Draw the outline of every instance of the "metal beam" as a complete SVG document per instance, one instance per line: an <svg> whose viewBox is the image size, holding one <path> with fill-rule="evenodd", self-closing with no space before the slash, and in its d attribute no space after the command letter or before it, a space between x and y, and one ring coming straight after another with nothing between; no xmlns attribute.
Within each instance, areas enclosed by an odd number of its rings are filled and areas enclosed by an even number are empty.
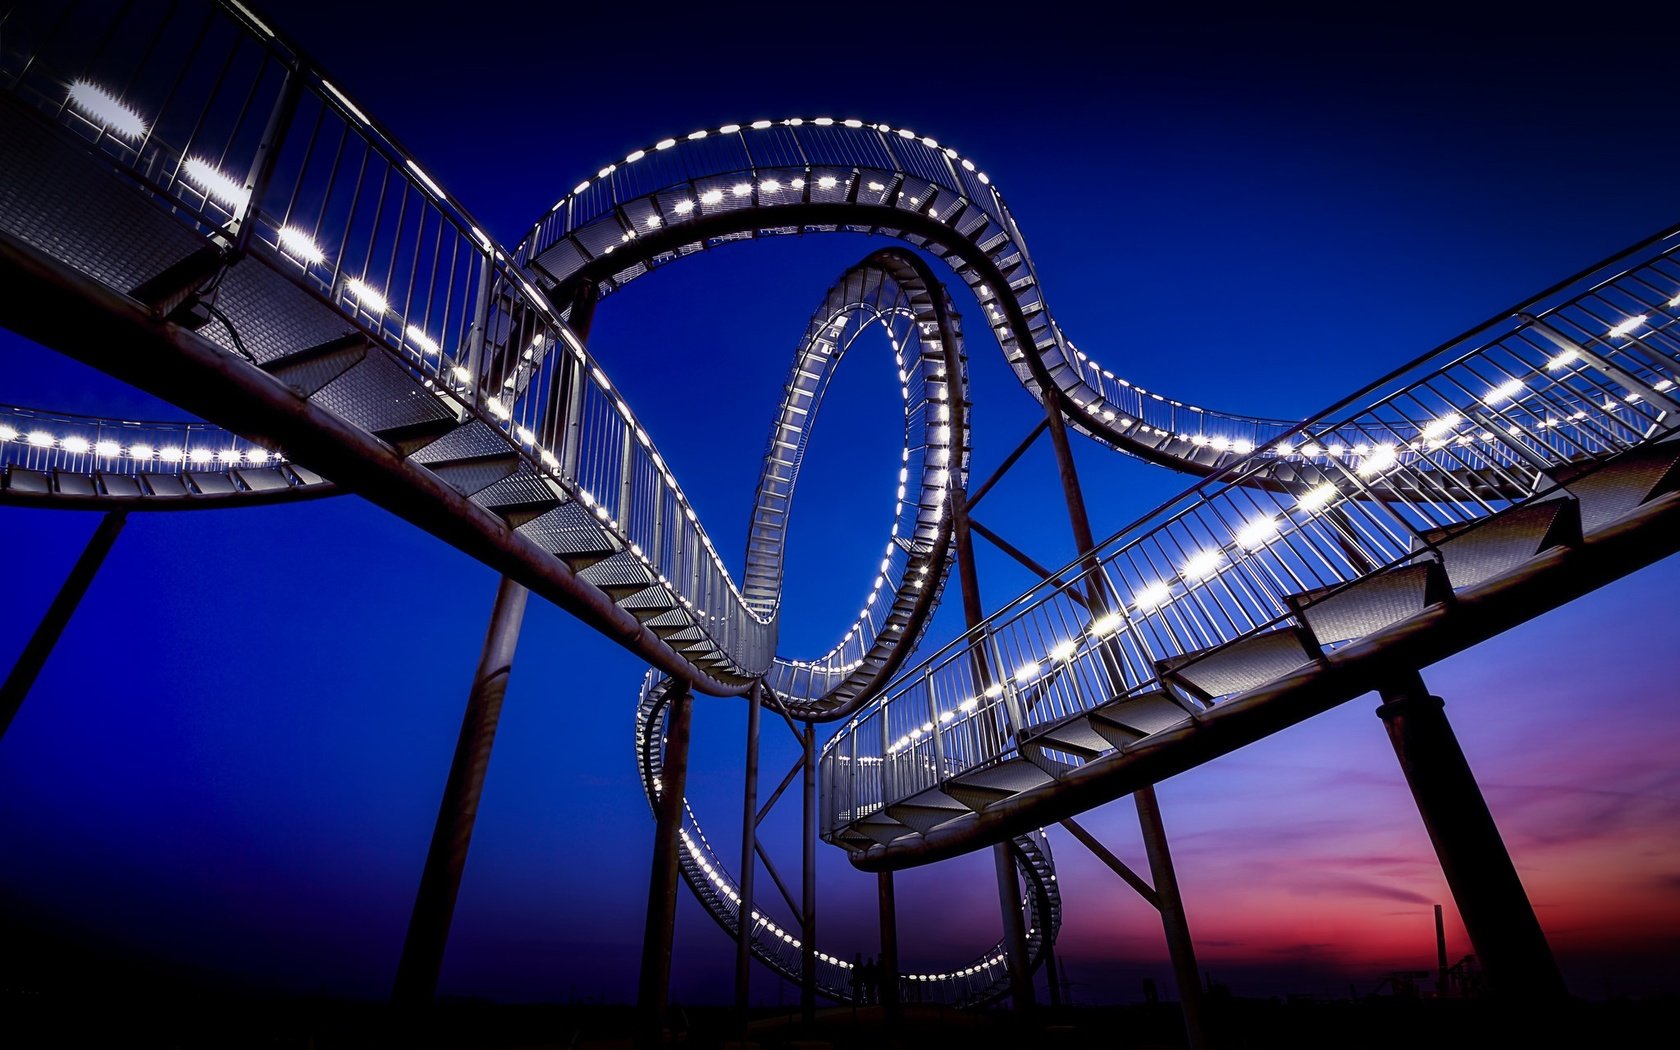
<svg viewBox="0 0 1680 1050"><path fill-rule="evenodd" d="M1379 691L1384 702L1376 711L1383 721L1493 995L1511 1002L1562 1003L1568 994L1544 934L1468 763L1446 718L1442 699L1429 695L1420 676L1415 672L1397 677Z"/></svg>
<svg viewBox="0 0 1680 1050"><path fill-rule="evenodd" d="M803 754L795 762L768 799L758 811L754 819L754 827L760 825L784 792L804 766L805 758Z"/></svg>
<svg viewBox="0 0 1680 1050"><path fill-rule="evenodd" d="M1160 910L1161 904L1159 896L1147 882L1080 825L1070 817L1059 822L1078 841L1114 872L1155 909Z"/></svg>
<svg viewBox="0 0 1680 1050"><path fill-rule="evenodd" d="M816 1006L816 844L818 827L815 729L812 723L806 722L804 735L802 811L803 821L802 855L801 964L801 1015L806 1024L814 1023Z"/></svg>
<svg viewBox="0 0 1680 1050"><path fill-rule="evenodd" d="M1022 891L1018 880L1010 841L1004 841L993 846L994 864L1004 928L1007 968L1010 975L1012 1006L1016 1011L1030 1012L1035 1004L1027 950L1026 929L1022 909Z"/></svg>
<svg viewBox="0 0 1680 1050"><path fill-rule="evenodd" d="M896 907L894 877L891 871L878 872L877 882L880 929L879 977L880 1001L890 1022L896 1020L899 1014L899 993L900 987L897 942Z"/></svg>
<svg viewBox="0 0 1680 1050"><path fill-rule="evenodd" d="M986 539L1003 552L1046 581L1052 581L1056 578L1052 572L973 518L969 518L967 523L973 532ZM1090 604L1086 596L1076 588L1064 583L1057 583L1055 588L1083 606L1089 608Z"/></svg>
<svg viewBox="0 0 1680 1050"><path fill-rule="evenodd" d="M1192 1050L1205 1050L1210 1044L1204 1021L1203 989L1164 828L1153 785L1136 790L1134 797L1170 956L1179 993L1188 1046Z"/></svg>
<svg viewBox="0 0 1680 1050"><path fill-rule="evenodd" d="M799 903L795 900L788 888L781 878L768 853L760 842L755 837L753 847L758 857L762 862L791 912L798 916L801 910Z"/></svg>
<svg viewBox="0 0 1680 1050"><path fill-rule="evenodd" d="M692 694L686 682L673 682L667 699L666 734L656 804L656 827L638 987L636 1045L643 1048L660 1046L669 985L679 874L679 837L691 734Z"/></svg>
<svg viewBox="0 0 1680 1050"><path fill-rule="evenodd" d="M748 719L744 765L742 849L739 882L742 902L738 910L735 964L735 1005L743 1025L749 1002L751 960L750 941L753 929L752 908L755 865L758 758L763 686L755 685L748 694Z"/></svg>
<svg viewBox="0 0 1680 1050"><path fill-rule="evenodd" d="M1045 430L1049 426L1048 418L1040 420L1026 437L999 465L988 478L977 487L971 489L966 504L971 508L976 504L999 482Z"/></svg>
<svg viewBox="0 0 1680 1050"><path fill-rule="evenodd" d="M392 992L393 1001L407 1005L428 1004L434 997L479 803L528 597L526 588L505 576L499 584L406 935Z"/></svg>
<svg viewBox="0 0 1680 1050"><path fill-rule="evenodd" d="M127 510L117 509L105 514L38 624L0 688L0 739L2 739L80 602L126 521Z"/></svg>

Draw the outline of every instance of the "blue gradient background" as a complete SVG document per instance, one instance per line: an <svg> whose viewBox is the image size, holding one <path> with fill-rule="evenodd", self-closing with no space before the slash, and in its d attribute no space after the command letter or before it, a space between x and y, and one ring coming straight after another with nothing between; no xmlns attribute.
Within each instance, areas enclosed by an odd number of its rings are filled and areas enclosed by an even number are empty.
<svg viewBox="0 0 1680 1050"><path fill-rule="evenodd" d="M907 125L973 155L1009 197L1061 325L1084 348L1134 381L1202 404L1298 418L1575 270L1677 220L1673 15L1595 7L1592 25L1425 13L1174 17L1123 4L1099 25L1050 4L1019 13L870 7L455 7L307 0L270 13L506 243L582 176L664 135L760 117L849 115ZM0 910L67 943L260 989L380 998L388 991L496 580L486 568L356 498L288 507L133 518L0 749ZM1575 993L1590 996L1680 990L1680 789L1674 606L1680 563L1672 559L1426 672L1452 718ZM1160 786L1201 964L1240 994L1366 990L1387 970L1433 964L1432 902L1447 903L1453 957L1471 951L1368 697ZM631 714L642 667L606 640L540 601L530 606L441 979L443 994L522 1000L633 996L652 828L631 761ZM809 311L838 272L884 242L813 236L724 249L645 279L603 302L591 344L672 465L714 537L736 567L770 414ZM865 593L893 494L895 381L883 343L846 366L826 403L797 498L783 652L824 652ZM1107 870L1055 832L1067 917L1060 951L1077 1001L1130 1001L1145 976L1169 984L1159 923ZM1000 930L990 859L983 854L899 876L904 965L946 968L993 944ZM0 542L8 553L0 661L13 658L95 524L93 516L0 508ZM0 334L0 397L18 403L142 417L180 414L40 348ZM701 698L689 793L723 855L738 855L742 704ZM978 517L1047 564L1073 554L1043 447L983 504ZM987 473L1038 418L982 329L971 325L976 472ZM1118 528L1189 482L1082 442L1075 448L1098 532ZM874 952L873 880L820 846L820 942L831 953ZM672 994L685 1001L725 1000L732 946L684 892ZM1130 804L1089 813L1086 825L1141 866ZM1029 585L1023 571L983 549L982 590L995 606ZM782 804L765 834L783 872L797 869L797 807ZM797 749L768 719L762 774L773 785ZM758 970L754 994L765 1002L794 994ZM931 636L949 638L961 616L953 593Z"/></svg>

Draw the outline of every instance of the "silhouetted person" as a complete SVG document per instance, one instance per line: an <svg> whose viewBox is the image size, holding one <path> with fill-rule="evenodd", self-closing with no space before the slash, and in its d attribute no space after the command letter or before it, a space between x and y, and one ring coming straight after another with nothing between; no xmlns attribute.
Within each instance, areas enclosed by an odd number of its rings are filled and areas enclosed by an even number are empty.
<svg viewBox="0 0 1680 1050"><path fill-rule="evenodd" d="M861 952L855 954L851 972L851 984L854 1006L864 1003L864 982L863 959Z"/></svg>
<svg viewBox="0 0 1680 1050"><path fill-rule="evenodd" d="M872 955L863 967L863 977L864 993L866 1001L872 1004L878 1002L879 971Z"/></svg>

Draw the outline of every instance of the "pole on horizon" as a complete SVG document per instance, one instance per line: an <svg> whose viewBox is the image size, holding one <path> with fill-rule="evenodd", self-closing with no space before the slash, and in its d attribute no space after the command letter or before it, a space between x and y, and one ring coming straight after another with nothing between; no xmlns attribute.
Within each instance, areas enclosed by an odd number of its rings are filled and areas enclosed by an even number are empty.
<svg viewBox="0 0 1680 1050"><path fill-rule="evenodd" d="M528 597L527 589L506 576L500 581L406 935L392 994L393 1001L410 1005L426 1004L434 998L461 880Z"/></svg>
<svg viewBox="0 0 1680 1050"><path fill-rule="evenodd" d="M94 532L0 687L0 739L2 739L99 569L126 521L127 511L120 508L104 514Z"/></svg>
<svg viewBox="0 0 1680 1050"><path fill-rule="evenodd" d="M641 1048L657 1047L661 1041L670 977L679 873L679 837L691 734L692 692L687 682L672 682L667 702L666 731L660 777L657 781L656 826L638 988L636 1045Z"/></svg>
<svg viewBox="0 0 1680 1050"><path fill-rule="evenodd" d="M1543 931L1467 761L1445 715L1443 700L1429 694L1419 674L1411 671L1378 690L1383 702L1376 712L1383 722L1493 996L1532 1004L1561 1003L1568 993Z"/></svg>

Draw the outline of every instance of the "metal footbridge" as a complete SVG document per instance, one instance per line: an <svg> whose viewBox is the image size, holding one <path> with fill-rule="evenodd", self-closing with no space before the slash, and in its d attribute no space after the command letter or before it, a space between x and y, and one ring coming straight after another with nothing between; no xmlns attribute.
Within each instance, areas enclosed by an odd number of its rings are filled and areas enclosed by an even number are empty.
<svg viewBox="0 0 1680 1050"><path fill-rule="evenodd" d="M820 808L813 832L880 873L996 845L1007 932L1001 944L942 973L900 974L898 993L971 1006L1016 993L1052 948L1062 909L1043 827L1132 793L1195 766L1437 661L1674 551L1679 510L1680 262L1672 229L1571 277L1298 423L1191 405L1131 383L1074 345L1056 324L1005 198L975 161L949 145L896 126L825 117L731 124L655 140L576 185L512 248L502 247L403 147L262 16L231 0L146 9L103 3L18 6L0 24L0 258L5 326L178 405L209 423L147 423L0 406L1 501L114 512L221 507L354 493L423 528L589 624L651 665L636 708L636 761L672 865L722 927L776 971L836 1001L853 997L851 965L775 922L752 901L751 852L732 876L687 808L671 754L689 695L742 696L803 730ZM898 240L842 273L812 315L774 412L740 580L733 577L651 436L586 345L593 312L623 285L697 253L757 237L862 233ZM1041 403L1066 474L1066 430L1202 480L1102 542L1092 538L1075 481L1068 496L1080 557L988 616L964 592L969 632L906 671L952 567L971 576L970 472L965 328L940 273L959 277L1019 381ZM859 616L825 654L777 653L783 553L797 475L823 395L842 358L885 339L900 373L903 450L891 526ZM839 725L816 755L813 723Z"/></svg>

